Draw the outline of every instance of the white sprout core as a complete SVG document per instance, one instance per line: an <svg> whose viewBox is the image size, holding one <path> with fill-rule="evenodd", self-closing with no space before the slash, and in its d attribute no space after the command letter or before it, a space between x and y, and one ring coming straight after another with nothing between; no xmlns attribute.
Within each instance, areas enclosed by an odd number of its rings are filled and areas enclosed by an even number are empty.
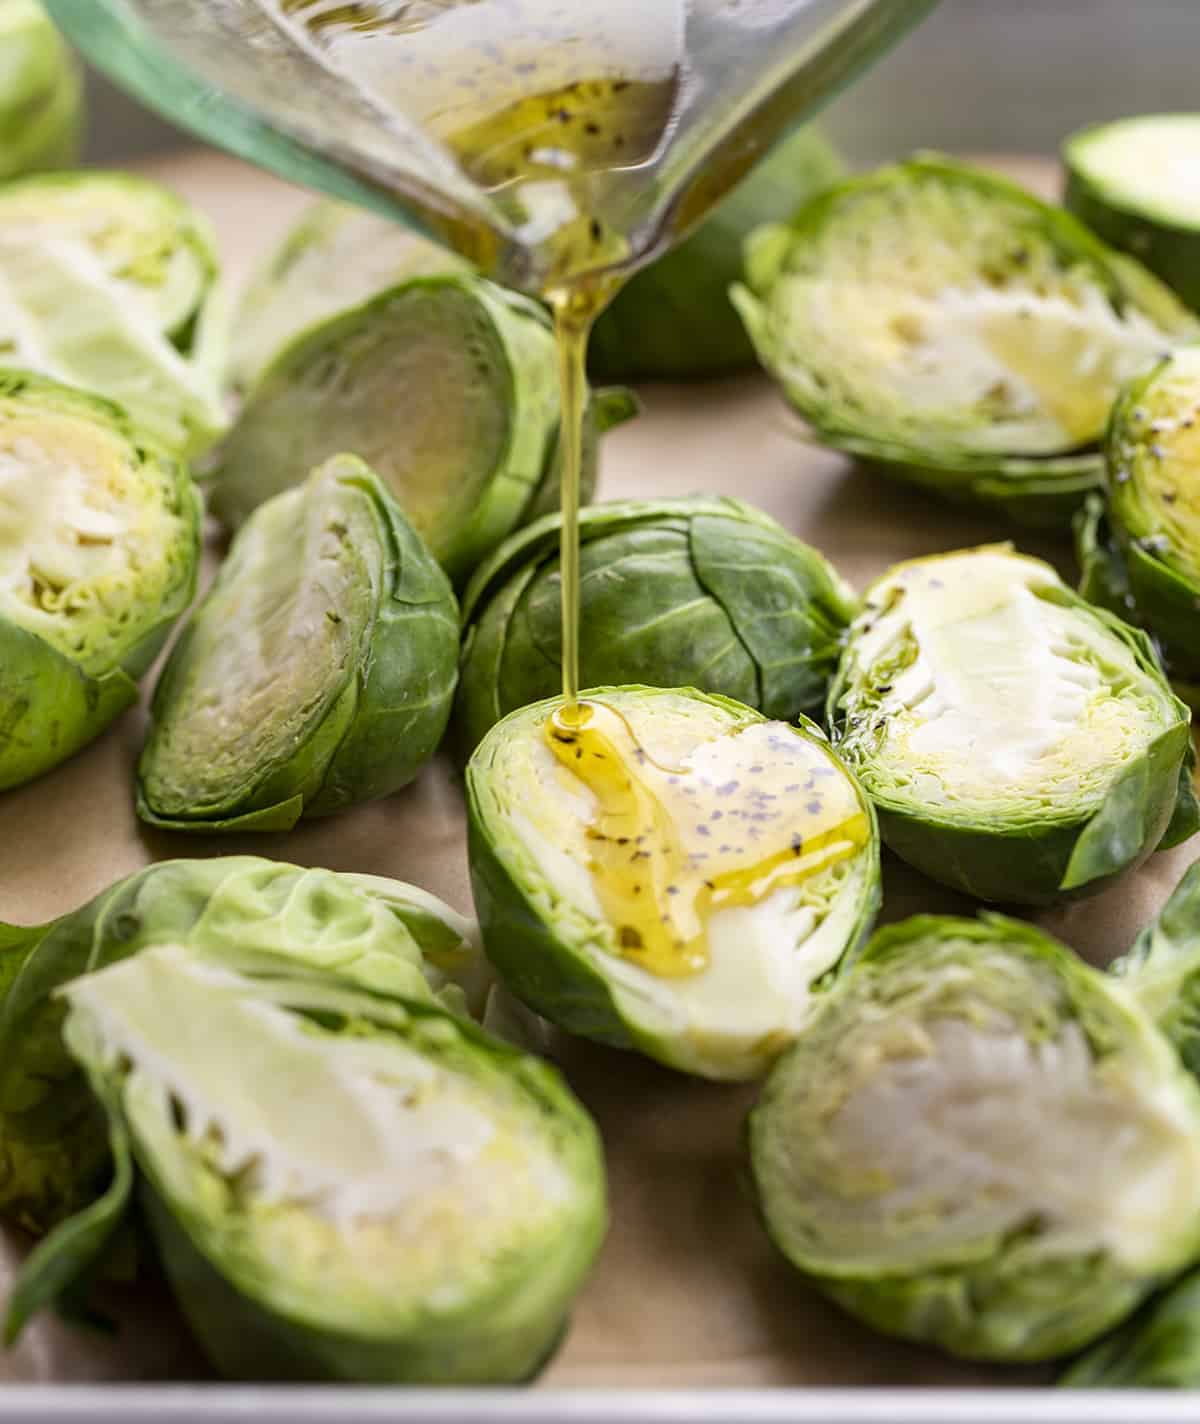
<svg viewBox="0 0 1200 1424"><path fill-rule="evenodd" d="M1176 716L1169 694L1137 666L1133 653L1092 619L1043 596L1063 587L1050 567L997 546L903 564L870 590L859 637L853 642L847 734L840 748L852 765L869 763L872 787L945 809L980 801L1020 806L1036 802L1047 813L1077 814L1104 795L1116 769L1143 751ZM855 687L869 686L873 706L857 716Z"/></svg>
<svg viewBox="0 0 1200 1424"><path fill-rule="evenodd" d="M0 614L31 630L88 667L136 638L138 627L156 622L163 598L174 579L183 526L162 473L150 465L135 466L125 442L99 424L36 410L24 415L17 404L7 409L0 405Z"/></svg>

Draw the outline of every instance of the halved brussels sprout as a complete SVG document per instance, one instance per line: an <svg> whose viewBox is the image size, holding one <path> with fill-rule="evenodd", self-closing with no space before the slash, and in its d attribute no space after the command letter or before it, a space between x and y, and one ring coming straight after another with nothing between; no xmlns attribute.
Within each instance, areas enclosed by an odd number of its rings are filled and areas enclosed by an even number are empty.
<svg viewBox="0 0 1200 1424"><path fill-rule="evenodd" d="M155 690L149 734L138 766L138 814L151 824L189 831L287 830L303 816L321 816L391 793L411 781L437 748L450 714L457 679L458 609L448 581L377 477L358 458L340 455L319 466L302 486L286 491L259 508L239 533L213 586L190 620Z"/></svg>
<svg viewBox="0 0 1200 1424"><path fill-rule="evenodd" d="M1099 561L1110 568L1110 585L1126 591L1133 616L1152 632L1161 645L1169 674L1187 689L1200 680L1200 440L1200 346L1179 350L1128 386L1114 408L1108 439L1109 482L1106 531L1098 528L1104 517L1096 510L1084 536L1096 547L1092 558L1082 551L1085 570L1094 574Z"/></svg>
<svg viewBox="0 0 1200 1424"><path fill-rule="evenodd" d="M83 119L83 89L79 67L38 0L0 0L0 180L18 177L26 173L69 166L78 157Z"/></svg>
<svg viewBox="0 0 1200 1424"><path fill-rule="evenodd" d="M64 1040L108 1112L118 1162L131 1153L139 1172L140 1200L183 1312L218 1370L229 1377L453 1384L520 1382L538 1370L562 1337L567 1311L601 1244L605 1222L603 1157L595 1126L552 1069L419 998L403 998L378 985L230 951L215 959L168 941L67 984ZM9 1334L104 1244L93 1212L62 1227L31 1256L10 1305ZM124 1164L104 1204L110 1227L119 1222L132 1182Z"/></svg>
<svg viewBox="0 0 1200 1424"><path fill-rule="evenodd" d="M309 328L416 276L470 272L470 263L450 250L372 212L331 200L319 200L306 210L260 267L238 305L231 342L230 380L239 389L246 392L284 348Z"/></svg>
<svg viewBox="0 0 1200 1424"><path fill-rule="evenodd" d="M572 1032L645 1054L678 1069L713 1079L747 1079L758 1075L808 1022L818 982L855 947L872 922L880 896L877 832L869 803L812 722L789 727L724 698L683 690L624 687L589 691L573 711L555 698L512 713L485 736L466 769L472 885L487 954L509 988L535 1011Z"/></svg>
<svg viewBox="0 0 1200 1424"><path fill-rule="evenodd" d="M1012 1361L1054 1358L1090 1342L1200 1253L1200 1093L1168 1043L1121 987L1036 928L991 914L976 920L920 916L880 931L829 994L797 1043L773 1071L749 1120L750 1164L767 1229L784 1256L838 1303L878 1329L970 1357Z"/></svg>
<svg viewBox="0 0 1200 1424"><path fill-rule="evenodd" d="M867 591L830 693L828 718L836 748L875 803L884 840L897 854L928 876L984 900L1037 904L1099 889L1107 879L1192 834L1197 827L1188 709L1172 694L1146 636L1069 590L1049 565L1000 544L897 564Z"/></svg>
<svg viewBox="0 0 1200 1424"><path fill-rule="evenodd" d="M1200 308L1200 209L1193 170L1200 147L1200 114L1177 113L1135 116L1094 125L1067 138L1062 153L1067 179L1064 202L1086 225L1115 247L1133 254L1194 308Z"/></svg>
<svg viewBox="0 0 1200 1424"><path fill-rule="evenodd" d="M821 130L808 125L779 144L688 238L632 277L596 321L589 342L589 370L602 380L691 379L735 371L755 364L755 350L729 298L730 285L742 278L744 238L761 224L789 219L804 202L842 178L846 168Z"/></svg>
<svg viewBox="0 0 1200 1424"><path fill-rule="evenodd" d="M254 386L224 448L212 495L213 510L228 524L236 527L262 502L296 483L299 471L343 450L359 455L374 468L452 579L458 581L529 516L542 513L557 454L558 404L557 370L550 321L539 305L470 275L416 278L311 327L280 352ZM592 411L600 428L631 413L630 404L619 401ZM594 485L594 459L585 477L585 497Z"/></svg>
<svg viewBox="0 0 1200 1424"><path fill-rule="evenodd" d="M138 697L137 684L193 595L200 550L201 504L183 466L143 442L119 410L107 403L24 371L0 368L0 730L0 789L21 784L53 768L97 736Z"/></svg>
<svg viewBox="0 0 1200 1424"><path fill-rule="evenodd" d="M952 497L994 504L1031 523L1062 523L1103 476L1098 444L1119 387L1172 346L1197 337L1200 326L1160 283L1130 259L1113 254L1074 219L999 177L930 155L846 182L808 204L791 224L762 227L748 242L746 284L733 294L763 363L822 441Z"/></svg>
<svg viewBox="0 0 1200 1424"><path fill-rule="evenodd" d="M141 428L171 450L190 456L210 444L225 424L215 377L223 333L212 232L199 214L159 184L128 174L84 172L35 176L0 186L0 340L9 361L117 401Z"/></svg>
<svg viewBox="0 0 1200 1424"><path fill-rule="evenodd" d="M85 1204L102 1185L108 1158L103 1120L61 1040L63 1006L54 993L67 982L157 944L170 943L218 960L236 952L240 965L269 965L286 959L293 973L333 974L371 989L412 1000L426 996L457 1012L481 1013L487 978L475 926L426 892L387 879L306 869L249 856L161 862L118 882L80 909L44 926L0 926L0 1217L39 1233Z"/></svg>
<svg viewBox="0 0 1200 1424"><path fill-rule="evenodd" d="M633 683L690 686L731 697L782 721L813 710L822 702L839 654L842 635L858 604L851 590L818 551L800 541L759 510L736 499L697 497L601 504L581 512L581 681L591 686ZM496 721L516 708L552 695L560 683L561 617L558 551L561 518L551 515L512 537L476 572L463 598L463 623L466 630L457 713L459 739L468 753Z"/></svg>

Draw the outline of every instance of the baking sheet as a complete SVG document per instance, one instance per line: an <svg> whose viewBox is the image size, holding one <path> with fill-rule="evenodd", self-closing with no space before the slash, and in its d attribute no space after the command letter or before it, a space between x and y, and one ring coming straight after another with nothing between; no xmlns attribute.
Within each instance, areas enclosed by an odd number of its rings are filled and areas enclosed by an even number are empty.
<svg viewBox="0 0 1200 1424"><path fill-rule="evenodd" d="M751 1213L740 1182L740 1125L754 1091L692 1081L637 1058L563 1038L554 1053L603 1129L610 1166L612 1229L598 1269L578 1303L570 1336L539 1388L758 1388L768 1386L1034 1386L1050 1377L1046 1370L974 1366L885 1339L858 1325L803 1286L773 1254ZM34 784L0 796L0 919L34 924L64 912L149 861L183 855L248 853L411 880L470 911L461 798L449 766L433 765L413 787L381 803L283 835L203 839L150 831L132 813L131 774L143 731L142 713L130 712L80 757ZM772 389L758 377L706 385L646 387L644 415L605 441L601 495L608 498L714 491L748 497L819 548L859 587L894 560L1004 537L993 522L855 469L839 456L807 447ZM28 1383L205 1379L205 1372L161 1287L148 1283L113 1293L117 1333L84 1332L43 1317L0 1362L0 1381ZM241 277L307 200L304 195L233 160L195 152L143 167L200 203L216 221L231 273ZM1096 964L1121 952L1200 850L1198 843L1163 855L1096 898L1036 917ZM886 869L884 921L923 909L970 912L971 904L892 863ZM980 1401L989 1418L1038 1418L1023 1395L1006 1405ZM86 1406L129 1419L129 1396L91 1392ZM1067 544L1021 537L1022 548L1056 559L1070 573ZM25 1243L0 1237L0 1296ZM191 1396L174 1396L153 1418L200 1418ZM955 1414L927 1407L894 1418L968 1418L966 1404ZM0 1414L8 1407L33 1408L25 1391L0 1392ZM1054 182L1048 165L1024 171L1043 187ZM728 1417L754 1417L762 1397L743 1413L730 1394ZM846 1419L885 1417L866 1402ZM223 1410L251 1397L222 1390ZM664 1417L696 1417L684 1398L678 1416L663 1403ZM298 1403L273 1418L311 1417ZM1064 1396L1045 1396L1047 1408L1068 1408ZM54 1407L56 1421L70 1415L68 1398Z"/></svg>

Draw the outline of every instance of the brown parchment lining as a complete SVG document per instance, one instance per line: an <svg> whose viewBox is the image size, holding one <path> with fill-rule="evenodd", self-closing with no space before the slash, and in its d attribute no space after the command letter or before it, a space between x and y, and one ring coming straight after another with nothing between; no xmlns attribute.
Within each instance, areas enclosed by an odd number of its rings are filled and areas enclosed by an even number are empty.
<svg viewBox="0 0 1200 1424"><path fill-rule="evenodd" d="M570 1336L542 1381L554 1386L1027 1385L1047 1377L1043 1371L974 1366L884 1339L851 1320L801 1284L773 1254L754 1217L741 1184L740 1129L754 1089L707 1086L628 1055L561 1038L554 1053L604 1131L610 1170L612 1227L598 1268L577 1304ZM144 727L142 712L130 712L86 752L32 785L0 796L0 919L33 924L63 913L149 861L176 856L247 853L410 880L470 911L460 790L446 764L430 767L413 787L386 801L282 835L202 839L147 830L134 819L130 777ZM841 457L809 447L765 379L751 377L703 385L647 387L644 415L605 441L601 496L608 498L724 491L753 501L825 552L858 587L896 560L1006 537L993 519L955 509L855 468ZM205 1371L160 1284L145 1282L113 1292L119 1329L104 1335L43 1317L0 1362L0 1381L80 1382L204 1377ZM191 152L142 167L199 203L217 223L228 270L239 281L307 200L306 195L229 158ZM1195 844L1164 854L1094 899L1038 915L1037 920L1097 964L1122 951L1200 850ZM884 921L920 910L971 910L969 903L893 863L887 865ZM1068 544L1018 536L1022 547L1070 568ZM0 1237L0 1297L26 1243ZM1050 165L1024 165L1018 171L1045 190L1055 185Z"/></svg>

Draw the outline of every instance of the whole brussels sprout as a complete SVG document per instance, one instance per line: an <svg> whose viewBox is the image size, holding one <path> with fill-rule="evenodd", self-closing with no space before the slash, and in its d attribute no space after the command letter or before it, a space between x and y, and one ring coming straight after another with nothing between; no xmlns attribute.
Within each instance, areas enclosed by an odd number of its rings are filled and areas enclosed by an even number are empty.
<svg viewBox="0 0 1200 1424"><path fill-rule="evenodd" d="M294 971L328 974L406 999L435 998L453 1011L481 1013L486 979L475 925L418 888L381 878L307 869L249 856L161 862L118 882L84 906L48 924L34 927L0 926L0 1217L39 1233L87 1203L102 1184L108 1158L103 1118L61 1040L64 1007L56 991L70 981L158 944L174 944L218 960L236 952L240 964L270 966L282 958Z"/></svg>
<svg viewBox="0 0 1200 1424"><path fill-rule="evenodd" d="M262 505L240 531L211 590L190 619L156 687L150 728L138 768L138 815L155 825L190 831L287 830L303 816L320 816L391 793L409 782L434 753L448 722L457 680L458 608L450 584L379 479L356 457L341 455L318 467L305 482Z"/></svg>
<svg viewBox="0 0 1200 1424"><path fill-rule="evenodd" d="M1071 592L1048 565L999 545L904 562L889 571L866 592L830 693L827 716L836 748L876 805L884 840L897 854L928 876L984 900L1037 904L1099 889L1106 880L1193 833L1197 826L1188 709L1172 694L1146 636Z"/></svg>
<svg viewBox="0 0 1200 1424"><path fill-rule="evenodd" d="M976 920L920 916L878 932L821 1003L805 1032L775 1067L749 1120L748 1139L753 1177L767 1230L784 1255L826 1294L877 1329L973 1358L1009 1361L1051 1359L1091 1342L1200 1253L1200 1092L1165 1038L1118 984L1033 927L988 913Z"/></svg>
<svg viewBox="0 0 1200 1424"><path fill-rule="evenodd" d="M139 427L172 452L192 456L210 444L226 423L217 392L217 371L224 334L216 255L211 230L199 214L159 184L127 173L81 172L35 176L0 185L0 345L7 347L9 361L120 403Z"/></svg>
<svg viewBox="0 0 1200 1424"><path fill-rule="evenodd" d="M558 371L549 319L540 306L472 275L416 277L311 326L277 354L255 383L225 444L212 489L212 508L224 522L235 528L262 502L296 483L299 471L342 451L359 455L376 471L448 574L456 583L519 525L557 503ZM591 405L585 499L595 484L595 434L633 413L629 397L599 393Z"/></svg>
<svg viewBox="0 0 1200 1424"><path fill-rule="evenodd" d="M200 550L201 504L183 466L144 441L119 410L108 403L22 370L0 368L0 729L0 789L21 784L53 768L91 741L138 698L138 683L193 595Z"/></svg>
<svg viewBox="0 0 1200 1424"><path fill-rule="evenodd" d="M32 1254L9 1306L10 1338L40 1301L59 1292L103 1247L98 1208L112 1230L120 1221L134 1185L182 1311L219 1372L235 1378L452 1384L521 1382L539 1369L562 1337L567 1310L602 1241L605 1219L603 1158L596 1128L553 1070L419 997L402 997L358 963L354 979L283 957L242 956L235 946L215 957L168 940L74 980L62 990L68 1011L62 1037L107 1112L118 1171L106 1197L81 1218L67 1222Z"/></svg>
<svg viewBox="0 0 1200 1424"><path fill-rule="evenodd" d="M467 767L470 869L486 952L507 987L537 1013L574 1033L645 1054L686 1072L724 1081L757 1077L808 1022L821 980L865 935L880 901L877 833L869 803L812 722L790 727L724 698L693 691L625 687L591 690L573 710L556 698L512 713L485 735Z"/></svg>
<svg viewBox="0 0 1200 1424"><path fill-rule="evenodd" d="M853 593L818 551L795 538L763 512L736 499L695 497L601 504L581 511L581 681L592 686L632 683L690 686L731 697L783 721L820 706L837 661L842 635L857 606ZM475 574L463 598L464 645L456 716L460 742L468 753L495 722L516 708L552 695L559 685L561 614L558 552L561 518L550 515L510 538Z"/></svg>
<svg viewBox="0 0 1200 1424"><path fill-rule="evenodd" d="M743 243L750 232L766 222L788 220L804 202L842 178L846 168L820 129L808 125L781 142L687 239L632 276L595 323L589 340L589 370L600 380L691 379L736 371L754 365L755 350L729 298L729 287L743 276Z"/></svg>
<svg viewBox="0 0 1200 1424"><path fill-rule="evenodd" d="M1186 700L1194 701L1200 676L1200 519L1200 436L1195 429L1200 416L1200 347L1189 347L1172 354L1126 388L1114 408L1107 445L1109 475L1106 508L1097 499L1077 524L1077 545L1085 576L1083 586L1125 616L1146 626L1160 645L1169 674Z"/></svg>
<svg viewBox="0 0 1200 1424"><path fill-rule="evenodd" d="M790 224L761 227L748 241L746 282L733 296L764 364L822 441L952 498L995 505L1025 522L1061 525L1102 478L1101 440L1113 400L1122 384L1171 347L1196 338L1200 327L1164 286L1130 259L1113 253L1071 217L1000 178L936 156L924 156L841 184L808 204Z"/></svg>
<svg viewBox="0 0 1200 1424"><path fill-rule="evenodd" d="M0 0L0 180L18 177L26 173L69 166L78 158L83 120L83 90L80 69L38 0Z"/></svg>
<svg viewBox="0 0 1200 1424"><path fill-rule="evenodd" d="M282 350L309 328L416 276L470 272L470 264L452 251L395 222L363 209L325 198L310 205L258 269L237 306L231 339L229 376L235 388L247 392Z"/></svg>

